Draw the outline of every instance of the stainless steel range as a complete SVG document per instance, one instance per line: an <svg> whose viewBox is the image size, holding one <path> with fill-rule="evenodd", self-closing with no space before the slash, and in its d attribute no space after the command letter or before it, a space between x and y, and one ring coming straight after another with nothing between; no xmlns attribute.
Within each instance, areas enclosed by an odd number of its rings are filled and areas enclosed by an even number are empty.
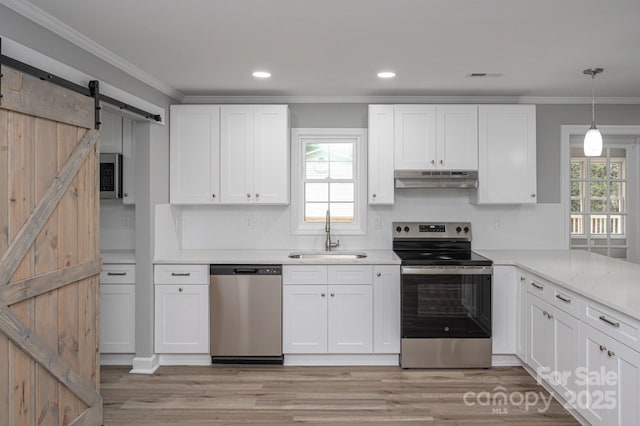
<svg viewBox="0 0 640 426"><path fill-rule="evenodd" d="M471 224L466 222L395 222L393 226L393 250L402 259L401 270L401 367L406 368L485 368L491 366L492 343L491 338L491 299L492 261L471 251Z"/></svg>

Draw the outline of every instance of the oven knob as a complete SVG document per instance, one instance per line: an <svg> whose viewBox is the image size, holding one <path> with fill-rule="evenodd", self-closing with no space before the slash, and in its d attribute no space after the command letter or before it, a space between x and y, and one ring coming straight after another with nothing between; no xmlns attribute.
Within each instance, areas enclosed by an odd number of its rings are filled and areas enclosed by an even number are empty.
<svg viewBox="0 0 640 426"><path fill-rule="evenodd" d="M402 231L402 228L399 226L396 227L396 232L399 233Z"/></svg>
<svg viewBox="0 0 640 426"><path fill-rule="evenodd" d="M457 228L456 226L456 232L459 233L463 230L462 229L459 225Z"/></svg>
<svg viewBox="0 0 640 426"><path fill-rule="evenodd" d="M467 233L468 233L470 229L468 228L470 227L466 226L464 228L464 232Z"/></svg>
<svg viewBox="0 0 640 426"><path fill-rule="evenodd" d="M408 233L410 230L411 229L407 226L405 226L404 229L404 231Z"/></svg>

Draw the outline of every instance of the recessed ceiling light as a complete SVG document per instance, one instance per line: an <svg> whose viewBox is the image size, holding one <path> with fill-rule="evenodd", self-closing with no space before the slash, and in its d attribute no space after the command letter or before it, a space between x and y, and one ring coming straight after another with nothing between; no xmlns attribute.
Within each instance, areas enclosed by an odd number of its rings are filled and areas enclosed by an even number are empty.
<svg viewBox="0 0 640 426"><path fill-rule="evenodd" d="M387 71L382 71L384 72L380 72L376 75L380 78L386 79L395 77L396 76L395 72Z"/></svg>
<svg viewBox="0 0 640 426"><path fill-rule="evenodd" d="M270 73L266 71L256 71L252 73L253 76L257 78L267 78L271 77L271 73Z"/></svg>

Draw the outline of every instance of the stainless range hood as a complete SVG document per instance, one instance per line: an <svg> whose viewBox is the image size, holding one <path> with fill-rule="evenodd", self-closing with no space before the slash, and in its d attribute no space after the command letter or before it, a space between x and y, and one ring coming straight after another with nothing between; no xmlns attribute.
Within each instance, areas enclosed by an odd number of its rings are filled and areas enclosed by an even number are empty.
<svg viewBox="0 0 640 426"><path fill-rule="evenodd" d="M396 170L394 173L396 188L478 188L478 171L447 171L431 170L427 171L423 170Z"/></svg>

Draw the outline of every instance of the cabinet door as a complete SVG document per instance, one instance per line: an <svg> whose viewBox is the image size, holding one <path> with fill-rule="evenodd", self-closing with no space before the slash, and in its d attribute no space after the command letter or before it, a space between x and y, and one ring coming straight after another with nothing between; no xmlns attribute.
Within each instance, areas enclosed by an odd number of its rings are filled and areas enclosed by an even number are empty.
<svg viewBox="0 0 640 426"><path fill-rule="evenodd" d="M123 118L122 121L122 142L123 164L123 203L127 205L135 205L135 156L133 134L134 129L133 128L134 124L131 119Z"/></svg>
<svg viewBox="0 0 640 426"><path fill-rule="evenodd" d="M423 170L436 168L436 107L432 105L394 105L394 131L395 135L394 142L394 157L395 169L411 170L412 169Z"/></svg>
<svg viewBox="0 0 640 426"><path fill-rule="evenodd" d="M553 339L553 323L548 317L548 306L545 302L533 295L527 293L527 305L529 328L528 339L529 337L529 350L527 358L527 362L534 371L550 371L553 367L554 342Z"/></svg>
<svg viewBox="0 0 640 426"><path fill-rule="evenodd" d="M219 202L219 135L220 119L218 106L204 105L172 105L170 111L170 203L175 204L210 204Z"/></svg>
<svg viewBox="0 0 640 426"><path fill-rule="evenodd" d="M515 268L508 266L494 266L493 272L492 293L492 350L494 354L513 354L516 350L516 306L517 302L516 297L516 289L513 284L515 280Z"/></svg>
<svg viewBox="0 0 640 426"><path fill-rule="evenodd" d="M123 146L122 143L123 133L122 120L122 116L110 112L103 108L102 113L100 132L100 153L122 153Z"/></svg>
<svg viewBox="0 0 640 426"><path fill-rule="evenodd" d="M616 373L616 382L613 386L614 390L613 394L617 402L614 412L615 419L611 424L626 425L640 425L640 405L638 402L640 399L640 353L639 353L620 343L616 342L615 346L611 345L611 349L612 354L606 353L614 365L612 368Z"/></svg>
<svg viewBox="0 0 640 426"><path fill-rule="evenodd" d="M373 339L374 346L373 351L376 353L400 353L401 326L400 303L400 270L398 265L382 265L374 267L373 302L373 319L374 335Z"/></svg>
<svg viewBox="0 0 640 426"><path fill-rule="evenodd" d="M372 285L331 285L327 287L329 291L328 322L328 353L372 353L373 346Z"/></svg>
<svg viewBox="0 0 640 426"><path fill-rule="evenodd" d="M477 192L477 202L491 204L519 204L536 202L536 122L535 105L479 105L479 161L478 165L479 185Z"/></svg>
<svg viewBox="0 0 640 426"><path fill-rule="evenodd" d="M611 392L615 389L612 385L601 380L604 374L616 374L615 367L607 353L612 348L608 347L610 340L600 332L585 324L581 324L580 329L580 354L581 360L580 364L585 368L587 372L594 375L595 380L585 380L584 393L585 398L580 398L579 403L584 406L581 413L592 425L614 425L613 419L615 411L607 408L604 404L604 396ZM633 404L637 405L637 393ZM615 397L619 402L619 396Z"/></svg>
<svg viewBox="0 0 640 426"><path fill-rule="evenodd" d="M327 285L301 285L283 285L283 353L288 354L313 353L327 353Z"/></svg>
<svg viewBox="0 0 640 426"><path fill-rule="evenodd" d="M579 320L555 308L550 307L549 313L552 317L553 331L553 341L546 344L554 346L553 363L550 367L552 371L571 374L570 378L566 381L562 380L558 381L555 387L559 394L570 401L572 396L578 395L580 389L576 383L575 378L576 369L580 366L580 360L579 351L580 347L579 334Z"/></svg>
<svg viewBox="0 0 640 426"><path fill-rule="evenodd" d="M101 353L135 353L135 284L100 284L100 317L101 315L100 350Z"/></svg>
<svg viewBox="0 0 640 426"><path fill-rule="evenodd" d="M209 309L208 285L155 285L155 353L185 353L200 354L209 353Z"/></svg>
<svg viewBox="0 0 640 426"><path fill-rule="evenodd" d="M369 204L394 204L394 109L393 105L369 105L368 116L368 198Z"/></svg>
<svg viewBox="0 0 640 426"><path fill-rule="evenodd" d="M269 204L289 204L289 183L290 169L288 109L287 105L265 105L254 107L254 128L253 159L245 159L249 164L253 163L253 200L258 203Z"/></svg>
<svg viewBox="0 0 640 426"><path fill-rule="evenodd" d="M221 176L221 203L236 204L244 204L255 200L255 192L253 186L253 163L254 154L253 150L254 132L253 106L234 105L232 106L222 106L220 114L221 118L220 166Z"/></svg>
<svg viewBox="0 0 640 426"><path fill-rule="evenodd" d="M441 169L454 170L478 170L478 105L437 105L437 167Z"/></svg>

